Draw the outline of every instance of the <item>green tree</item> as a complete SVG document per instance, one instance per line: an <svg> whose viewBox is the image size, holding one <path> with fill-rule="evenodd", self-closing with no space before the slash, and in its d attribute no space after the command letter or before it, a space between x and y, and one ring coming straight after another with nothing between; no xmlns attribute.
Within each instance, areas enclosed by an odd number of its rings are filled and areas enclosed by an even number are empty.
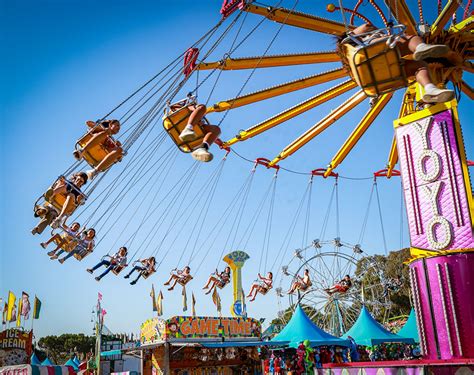
<svg viewBox="0 0 474 375"><path fill-rule="evenodd" d="M64 364L73 354L84 355L93 350L95 343L95 337L82 334L63 334L59 336L48 336L41 338L38 342L39 349L46 352L49 358L56 364Z"/></svg>

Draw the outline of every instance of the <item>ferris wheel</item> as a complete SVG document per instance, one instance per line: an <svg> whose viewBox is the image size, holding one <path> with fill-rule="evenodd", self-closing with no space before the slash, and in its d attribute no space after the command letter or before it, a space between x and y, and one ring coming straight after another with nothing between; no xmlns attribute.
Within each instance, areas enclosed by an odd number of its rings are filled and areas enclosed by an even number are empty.
<svg viewBox="0 0 474 375"><path fill-rule="evenodd" d="M290 319L296 306L301 305L310 318L321 328L336 336L340 336L348 330L358 317L362 305L365 305L375 316L383 316L388 313L391 304L386 289L386 283L378 266L367 257L359 245L351 245L336 238L331 241L323 241L315 240L305 248L295 250L293 256L286 266L282 267L279 287L276 290L280 310L279 317L285 323ZM290 287L306 269L310 272L311 282L310 286L303 291L292 293L287 292ZM351 278L351 286L346 290L330 292L331 289L347 276Z"/></svg>

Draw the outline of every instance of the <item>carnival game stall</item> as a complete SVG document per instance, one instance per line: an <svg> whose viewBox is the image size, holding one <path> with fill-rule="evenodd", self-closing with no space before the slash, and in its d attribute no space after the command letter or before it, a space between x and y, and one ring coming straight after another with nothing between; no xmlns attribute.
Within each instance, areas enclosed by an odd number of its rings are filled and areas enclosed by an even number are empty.
<svg viewBox="0 0 474 375"><path fill-rule="evenodd" d="M160 374L200 374L216 373L225 375L232 374L238 369L244 373L255 374L261 373L261 360L258 347L277 344L261 341L261 323L257 320L252 318L232 317L200 317L176 316L165 320L156 318L148 320L141 325L141 346L137 349L141 351L143 375Z"/></svg>

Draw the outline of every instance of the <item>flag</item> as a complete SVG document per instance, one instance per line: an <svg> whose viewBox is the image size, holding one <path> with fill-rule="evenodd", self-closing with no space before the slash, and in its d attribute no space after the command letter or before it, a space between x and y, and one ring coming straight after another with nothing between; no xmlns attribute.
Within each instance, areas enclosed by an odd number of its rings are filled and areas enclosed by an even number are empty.
<svg viewBox="0 0 474 375"><path fill-rule="evenodd" d="M192 316L195 317L196 317L196 313L195 306L196 302L195 297L193 291L192 294Z"/></svg>
<svg viewBox="0 0 474 375"><path fill-rule="evenodd" d="M163 314L163 308L162 304L163 296L161 289L156 300L157 314L158 316L162 316Z"/></svg>
<svg viewBox="0 0 474 375"><path fill-rule="evenodd" d="M29 299L29 295L25 292L22 292L22 304L21 315L24 316L25 319L29 319L29 315L30 313L31 307Z"/></svg>
<svg viewBox="0 0 474 375"><path fill-rule="evenodd" d="M9 322L15 322L17 319L17 310L16 301L14 301L13 306L11 313L11 320L10 318Z"/></svg>
<svg viewBox="0 0 474 375"><path fill-rule="evenodd" d="M151 299L152 297L152 305L153 311L157 311L157 304L155 294L154 286L152 283L152 288L150 294Z"/></svg>
<svg viewBox="0 0 474 375"><path fill-rule="evenodd" d="M42 305L40 300L35 296L34 306L33 311L33 319L39 319L41 307Z"/></svg>
<svg viewBox="0 0 474 375"><path fill-rule="evenodd" d="M98 301L101 301L102 299L102 295L99 291L98 293Z"/></svg>
<svg viewBox="0 0 474 375"><path fill-rule="evenodd" d="M183 286L182 292L183 300L183 312L186 312L188 308L187 305L187 301L186 286Z"/></svg>
<svg viewBox="0 0 474 375"><path fill-rule="evenodd" d="M2 314L2 324L6 324L7 320L8 307L8 303L6 302L5 301L4 306Z"/></svg>
<svg viewBox="0 0 474 375"><path fill-rule="evenodd" d="M6 318L7 322L13 321L12 320L13 311L15 304L16 300L16 296L10 291L9 290L8 303L7 314ZM16 316L16 313L15 314ZM16 320L16 317L15 318Z"/></svg>
<svg viewBox="0 0 474 375"><path fill-rule="evenodd" d="M21 298L19 298L18 311L16 322L16 327L20 327L21 325L21 319L22 305L23 299Z"/></svg>
<svg viewBox="0 0 474 375"><path fill-rule="evenodd" d="M217 291L217 288L214 288L212 295L212 300L215 305L217 310L220 316L221 312L221 300L219 295Z"/></svg>

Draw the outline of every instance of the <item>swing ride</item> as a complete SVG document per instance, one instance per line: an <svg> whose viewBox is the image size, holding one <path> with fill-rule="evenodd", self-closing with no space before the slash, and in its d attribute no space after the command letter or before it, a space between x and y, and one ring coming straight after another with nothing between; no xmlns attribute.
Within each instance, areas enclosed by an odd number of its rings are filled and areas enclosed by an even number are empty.
<svg viewBox="0 0 474 375"><path fill-rule="evenodd" d="M324 236L329 214L329 207L321 237L308 245L311 230L309 226L311 188L314 177L334 177L336 202L338 176L334 171L345 159L390 102L396 98L395 91L405 89L398 118L404 118L423 112L427 116L444 108L455 109L462 94L472 101L474 94L464 75L472 72L472 36L474 16L469 13L470 2L448 0L431 24L424 20L422 1L418 1L419 23L404 0L384 0L386 12L373 0L346 1L348 6L327 4L328 15L340 10L343 23L297 11L298 0L288 9L280 7L281 0L274 6L265 6L249 0L224 0L221 11L222 19L188 49L98 121L86 123L90 130L77 141L75 155L77 160L35 204L35 209L51 207L57 212L47 225L56 226L70 218L84 217L84 226L105 230L98 244L112 243L106 257L120 245L132 249L128 264L134 265L146 256L158 259L152 270L140 274L146 279L163 265L171 250L180 256L170 280L184 287L194 279L188 271L198 274L216 243L218 236L223 234L226 240L218 244L221 252L216 258L218 269L225 250L248 249L257 224L265 211L264 236L260 253L254 252L250 255L259 261L259 277L266 285L257 284L250 290L265 295L273 289L272 278L260 276L281 272L279 288L275 288L281 310L292 311L299 303L319 326L339 337L350 328L363 305L379 316L388 316L390 309L390 299L386 292L390 280L384 280L380 269L368 261L362 269L359 262L365 255L361 244L351 245L340 239L337 218L337 238L329 239ZM326 167L309 172L310 181L296 216L303 212L303 203L307 201L302 248L290 255L288 250L297 219L291 222L289 231L279 252L270 255L277 181L281 163L363 103L369 108ZM211 126L206 116L194 124L191 119L196 108L205 108L205 116L225 112L217 126L222 126L228 111L322 84L333 86L237 133L234 137L214 142L226 153L202 185L198 187L194 179L200 173L201 163L195 162L183 173L171 173L179 151L190 154L205 146L206 152L213 142L206 142ZM272 159L255 158L248 176L225 208L220 207L214 224L206 225L227 157L236 153L240 142L271 133L272 129L306 112L341 98L350 92L350 97L333 105L333 109ZM336 50L271 55L268 52L284 25L338 37ZM247 84L259 70L304 65L315 67L315 74L248 93L244 93ZM262 55L254 57L235 57L235 53L255 32L267 19L281 25ZM236 70L250 70L249 75L236 96L208 105L221 74ZM249 256L242 251L243 259L223 258L232 270L234 302L231 311L235 317L246 313L241 268ZM252 214L248 215L248 201L257 168L273 172L271 182ZM401 176L396 168L400 146L394 136L389 152L386 168L374 175L374 189L377 177ZM217 77L206 101L198 101L198 90L216 73ZM261 16L261 21L247 35L241 36L247 15ZM242 20L232 44L223 41ZM212 61L217 47L228 47L220 59ZM311 284L302 285L300 280L305 270L309 270ZM426 173L429 154L422 157L420 169ZM318 73L318 64L333 64L330 70ZM173 248L180 237L185 237L184 248L177 250ZM296 282L299 289L287 297L285 291ZM337 284L347 276L353 281L344 288ZM114 241L107 228L112 227L119 232ZM100 182L112 171L112 178L106 186ZM176 229L186 224L189 229L184 236ZM156 124L161 121L164 129L156 135ZM78 177L78 172L90 167L94 169ZM464 8L461 21L457 20L459 8ZM162 151L170 137L174 144ZM362 228L361 239L367 224L367 212ZM191 84L190 77L196 77L196 85ZM400 120L396 127L409 123ZM380 21L375 23L374 15L379 15ZM198 76L209 71L203 80ZM135 227L131 234L124 229ZM197 200L191 191L199 192ZM186 129L192 136L183 136ZM450 84L455 90L445 89Z"/></svg>

